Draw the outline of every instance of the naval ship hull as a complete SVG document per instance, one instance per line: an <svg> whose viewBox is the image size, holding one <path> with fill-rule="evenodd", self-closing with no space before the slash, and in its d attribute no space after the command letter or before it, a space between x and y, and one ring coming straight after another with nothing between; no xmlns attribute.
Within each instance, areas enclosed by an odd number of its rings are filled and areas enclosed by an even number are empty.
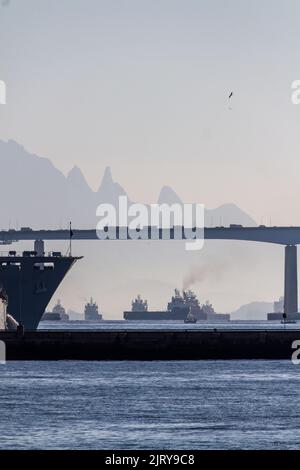
<svg viewBox="0 0 300 470"><path fill-rule="evenodd" d="M123 316L125 320L149 320L151 321L180 320L184 321L191 310L188 307L184 308L176 308L176 307L171 310L165 311L128 311L124 312ZM200 320L205 320L207 317L200 312L196 313L192 312L195 317Z"/></svg>
<svg viewBox="0 0 300 470"><path fill-rule="evenodd" d="M123 316L124 320L147 321L160 321L171 320L176 321L180 320L184 321L189 313L189 308L176 308L171 311L124 311ZM192 312L196 319L199 320L216 322L219 321L223 322L230 321L230 314L216 314L218 313L208 314L200 312Z"/></svg>
<svg viewBox="0 0 300 470"><path fill-rule="evenodd" d="M8 304L7 309L8 313L14 317L17 322L22 323L26 330L36 330L48 304L56 290L66 275L73 265L80 257L65 256L0 256L0 283L4 288L8 297Z"/></svg>
<svg viewBox="0 0 300 470"><path fill-rule="evenodd" d="M125 311L123 315L124 320L154 321L175 320L185 320L189 312L189 309L179 309L175 312L167 311Z"/></svg>

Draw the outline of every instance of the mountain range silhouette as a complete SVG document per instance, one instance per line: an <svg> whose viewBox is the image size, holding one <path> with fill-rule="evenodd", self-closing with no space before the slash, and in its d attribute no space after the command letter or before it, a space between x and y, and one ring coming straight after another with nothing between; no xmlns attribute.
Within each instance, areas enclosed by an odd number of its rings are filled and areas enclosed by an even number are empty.
<svg viewBox="0 0 300 470"><path fill-rule="evenodd" d="M203 302L209 298L218 311L229 312L249 302L266 298L272 300L281 294L282 283L278 277L278 270L282 267L281 252L278 247L252 243L220 240L216 241L205 241L204 248L198 252L187 252L184 248L184 242L119 241L93 242L75 242L72 251L84 257L68 275L60 287L53 301L60 297L66 307L79 312L83 310L84 301L92 295L96 299L105 318L122 318L122 310L130 308L130 301L139 293L148 300L152 309L164 309L176 286L181 288L185 277L196 269L200 274L191 287ZM117 205L119 195L127 195L126 190L113 178L111 168L106 168L97 192L92 191L79 167L74 166L66 176L48 159L30 153L15 141L0 141L0 162L3 176L0 187L1 205L1 229L29 226L35 228L67 228L70 220L76 228L96 227L96 208L100 202L108 202ZM257 222L234 203L226 203L217 208L205 210L205 226L226 225L232 223L255 226ZM154 202L172 204L182 202L174 189L165 185ZM67 242L52 242L46 243L48 249L68 250ZM14 244L17 250L31 248L25 243ZM268 280L267 284L258 283L259 278ZM237 316L246 318L246 312L241 311ZM258 291L258 285L263 287Z"/></svg>
<svg viewBox="0 0 300 470"><path fill-rule="evenodd" d="M119 183L114 181L111 169L106 167L98 192L93 191L89 186L80 168L75 165L66 176L52 164L50 160L30 153L22 146L11 139L9 142L0 141L0 161L2 173L8 176L3 178L0 188L0 197L3 202L1 206L1 214L2 228L12 227L17 225L29 226L33 228L56 228L60 226L66 226L71 219L74 227L81 228L92 227L96 225L96 207L101 203L110 203L117 207L119 196L127 195L126 191ZM255 226L256 221L236 205L232 203L227 203L217 208L205 210L205 226L222 225L227 226L231 223ZM183 202L172 188L164 186L161 190L156 202L170 204Z"/></svg>

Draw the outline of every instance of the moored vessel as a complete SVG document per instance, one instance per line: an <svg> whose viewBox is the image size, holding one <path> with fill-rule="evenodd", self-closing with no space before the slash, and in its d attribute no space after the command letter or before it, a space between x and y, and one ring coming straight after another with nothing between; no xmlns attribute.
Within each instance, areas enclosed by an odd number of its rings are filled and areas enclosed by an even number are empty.
<svg viewBox="0 0 300 470"><path fill-rule="evenodd" d="M123 316L125 320L149 320L153 321L164 320L185 320L190 313L196 320L217 321L230 321L230 314L219 314L215 312L212 306L208 301L201 306L198 299L192 290L183 290L181 295L179 290L175 288L175 292L167 306L167 311L154 311L148 310L148 304L144 305L140 295L132 303L132 311L124 311Z"/></svg>
<svg viewBox="0 0 300 470"><path fill-rule="evenodd" d="M59 252L55 251L45 254L44 249L44 244L42 240L36 240L34 246L34 251L23 251L21 254L11 250L6 254L0 255L0 282L6 292L8 299L7 309L10 315L19 323L23 325L25 330L36 330L44 313L46 308L55 292L67 273L78 259L83 257L65 256Z"/></svg>
<svg viewBox="0 0 300 470"><path fill-rule="evenodd" d="M56 304L53 308L51 312L45 312L41 320L42 321L57 321L68 322L69 320L69 316L66 312L64 308L61 304L61 303L59 298Z"/></svg>
<svg viewBox="0 0 300 470"><path fill-rule="evenodd" d="M85 305L84 314L85 321L101 321L102 319L102 314L100 314L98 310L98 306L96 302L95 303L92 297L89 302Z"/></svg>

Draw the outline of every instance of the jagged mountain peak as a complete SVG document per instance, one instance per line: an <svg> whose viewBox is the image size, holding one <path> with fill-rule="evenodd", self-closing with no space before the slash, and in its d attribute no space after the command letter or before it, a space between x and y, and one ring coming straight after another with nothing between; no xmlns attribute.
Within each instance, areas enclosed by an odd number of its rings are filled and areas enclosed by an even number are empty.
<svg viewBox="0 0 300 470"><path fill-rule="evenodd" d="M111 167L107 166L105 169L102 180L100 186L99 190L104 187L106 187L114 184L114 181L112 175Z"/></svg>
<svg viewBox="0 0 300 470"><path fill-rule="evenodd" d="M81 170L78 166L75 165L69 172L67 176L67 179L70 180L76 180L80 179L85 180L84 176Z"/></svg>
<svg viewBox="0 0 300 470"><path fill-rule="evenodd" d="M88 193L92 193L92 191L87 182L81 170L78 166L75 165L70 171L67 176L67 180L69 187L72 191L82 191L86 194Z"/></svg>
<svg viewBox="0 0 300 470"><path fill-rule="evenodd" d="M119 196L126 195L126 192L120 184L114 181L112 175L111 169L108 165L105 169L103 177L99 188L97 194L98 200L102 200L104 202L116 202Z"/></svg>
<svg viewBox="0 0 300 470"><path fill-rule="evenodd" d="M171 187L167 186L163 186L161 190L159 195L158 202L160 204L166 203L167 204L172 204L177 203L182 204L182 202L177 194Z"/></svg>

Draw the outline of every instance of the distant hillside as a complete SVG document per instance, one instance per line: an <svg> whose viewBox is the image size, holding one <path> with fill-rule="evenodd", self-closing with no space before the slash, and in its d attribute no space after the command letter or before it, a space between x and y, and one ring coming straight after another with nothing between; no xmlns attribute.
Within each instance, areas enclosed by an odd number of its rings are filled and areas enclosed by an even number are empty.
<svg viewBox="0 0 300 470"><path fill-rule="evenodd" d="M99 188L97 192L92 191L79 168L75 167L70 171L67 177L53 165L50 160L30 153L15 141L11 140L7 142L0 141L0 163L3 176L0 187L0 196L2 201L0 213L2 228L21 226L30 226L34 228L55 228L59 226L66 227L69 220L73 220L73 225L79 228L95 226L96 222L95 210L98 204L102 202L117 204L119 195L127 195L126 191L119 183L114 181L110 167L106 168ZM207 209L205 215L205 222L206 226L215 225L228 225L233 222L251 226L257 225L253 219L234 204L225 204L215 209ZM176 193L172 188L166 186L162 188L157 202L170 204L182 202Z"/></svg>
<svg viewBox="0 0 300 470"><path fill-rule="evenodd" d="M243 305L235 311L231 313L231 320L267 320L267 313L273 312L273 303L269 302L251 302L251 303Z"/></svg>

